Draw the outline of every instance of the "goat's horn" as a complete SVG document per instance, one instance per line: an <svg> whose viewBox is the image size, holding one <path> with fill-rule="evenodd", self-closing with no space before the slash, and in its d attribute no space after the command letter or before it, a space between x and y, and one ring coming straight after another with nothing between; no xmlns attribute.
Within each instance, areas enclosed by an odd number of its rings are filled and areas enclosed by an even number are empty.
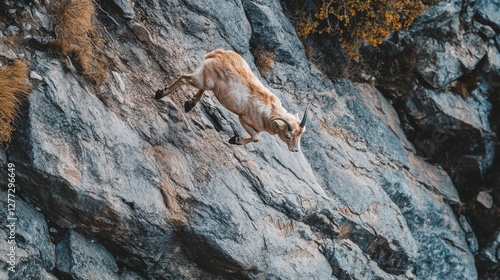
<svg viewBox="0 0 500 280"><path fill-rule="evenodd" d="M293 131L293 129L290 123L286 120L282 118L278 117L273 119L275 120L279 120L283 121L286 125L288 129L288 131Z"/></svg>
<svg viewBox="0 0 500 280"><path fill-rule="evenodd" d="M305 127L307 121L307 117L310 104L309 102L306 108L301 122L300 125L301 128Z"/></svg>

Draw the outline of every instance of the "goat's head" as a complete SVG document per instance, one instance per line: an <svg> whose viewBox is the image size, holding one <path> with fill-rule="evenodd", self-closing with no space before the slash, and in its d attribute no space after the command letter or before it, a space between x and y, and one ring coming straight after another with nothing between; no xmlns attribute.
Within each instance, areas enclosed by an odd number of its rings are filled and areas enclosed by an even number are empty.
<svg viewBox="0 0 500 280"><path fill-rule="evenodd" d="M277 132L281 140L287 144L289 150L293 152L298 152L300 149L300 141L302 134L306 131L306 126L309 104L308 105L304 113L302 120L300 120L296 114L292 120L279 117L274 118L273 121L277 126L279 130Z"/></svg>

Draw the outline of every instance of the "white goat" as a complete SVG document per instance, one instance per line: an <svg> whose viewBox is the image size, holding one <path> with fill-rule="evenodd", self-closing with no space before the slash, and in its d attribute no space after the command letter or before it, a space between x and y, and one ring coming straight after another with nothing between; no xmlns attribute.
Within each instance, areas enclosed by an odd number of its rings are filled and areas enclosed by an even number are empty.
<svg viewBox="0 0 500 280"><path fill-rule="evenodd" d="M290 114L283 108L279 99L264 86L252 72L248 64L241 56L234 52L217 49L205 55L203 64L192 74L183 74L171 84L162 89L157 90L155 99L160 99L170 94L178 87L185 84L190 84L199 90L192 100L185 103L185 112L190 111L200 100L206 90L212 90L221 104L230 111L238 115L240 123L250 136L246 137L233 136L228 143L243 145L260 140L259 133L266 131L271 135L278 134L282 141L286 143L290 151L298 152L300 148L300 139L305 130L307 118L308 105L301 121L297 115Z"/></svg>

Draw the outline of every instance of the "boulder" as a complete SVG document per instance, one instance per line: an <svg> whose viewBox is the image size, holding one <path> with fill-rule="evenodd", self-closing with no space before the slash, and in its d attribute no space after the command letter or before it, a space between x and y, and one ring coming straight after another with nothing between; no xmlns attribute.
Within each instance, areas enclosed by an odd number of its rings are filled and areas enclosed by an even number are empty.
<svg viewBox="0 0 500 280"><path fill-rule="evenodd" d="M11 192L1 189L0 194L3 198L0 210L0 214L5 218L5 222L0 229L0 233L2 237L0 241L0 262L3 268L0 273L1 279L48 279L52 280L57 279L51 273L55 265L55 257L54 246L49 235L48 227L44 215L26 202L22 200L18 194L19 188L16 188L16 193Z"/></svg>
<svg viewBox="0 0 500 280"><path fill-rule="evenodd" d="M415 88L414 97L407 100L406 105L407 111L421 129L427 131L437 130L451 137L468 136L484 137L491 132L488 116L491 109L491 105L484 93L477 90L469 98L465 99L458 95L447 91L439 91L421 87Z"/></svg>
<svg viewBox="0 0 500 280"><path fill-rule="evenodd" d="M493 236L489 243L479 252L477 259L479 260L479 264L480 268L485 270L492 271L497 270L500 266L500 233L498 230Z"/></svg>
<svg viewBox="0 0 500 280"><path fill-rule="evenodd" d="M112 255L100 244L95 241L70 230L65 235L56 246L56 268L58 272L66 277L79 280L88 279L95 279L112 280L119 279L117 274L118 268Z"/></svg>
<svg viewBox="0 0 500 280"><path fill-rule="evenodd" d="M457 38L450 40L445 40L424 36L418 36L415 40L416 47L419 51L418 58L418 63L416 67L418 74L432 87L438 89L444 88L467 72L474 70L479 61L485 56L487 49L485 43L480 36L474 33L467 33L463 34L459 33Z"/></svg>
<svg viewBox="0 0 500 280"><path fill-rule="evenodd" d="M476 2L475 7L476 13L479 18L479 20L483 21L488 24L492 25L496 30L500 29L500 0L481 0Z"/></svg>
<svg viewBox="0 0 500 280"><path fill-rule="evenodd" d="M443 26L446 26L449 22L458 18L460 13L462 9L462 0L443 0L433 5L421 16L416 19L412 25L411 30L413 32L418 32L423 30L427 30L438 29Z"/></svg>

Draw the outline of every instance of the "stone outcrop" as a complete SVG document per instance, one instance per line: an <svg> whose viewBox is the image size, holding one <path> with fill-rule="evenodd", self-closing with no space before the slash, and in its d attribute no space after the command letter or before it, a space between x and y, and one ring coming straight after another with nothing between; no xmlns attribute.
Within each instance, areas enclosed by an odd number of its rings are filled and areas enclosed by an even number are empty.
<svg viewBox="0 0 500 280"><path fill-rule="evenodd" d="M460 194L462 205L455 209L468 216L479 239L479 247L484 249L477 256L477 263L485 279L498 272L498 265L491 265L491 248L496 248L497 232L500 225L498 221L498 210L500 187L498 179L498 141L499 69L498 15L500 15L500 4L496 1L459 1L451 0L441 2L427 11L424 15L415 22L410 30L400 32L385 42L379 53L389 63L374 74L379 81L378 88L391 98L403 122L403 127L409 138L414 144L419 154L440 165L448 172ZM489 265L481 265L484 261Z"/></svg>

